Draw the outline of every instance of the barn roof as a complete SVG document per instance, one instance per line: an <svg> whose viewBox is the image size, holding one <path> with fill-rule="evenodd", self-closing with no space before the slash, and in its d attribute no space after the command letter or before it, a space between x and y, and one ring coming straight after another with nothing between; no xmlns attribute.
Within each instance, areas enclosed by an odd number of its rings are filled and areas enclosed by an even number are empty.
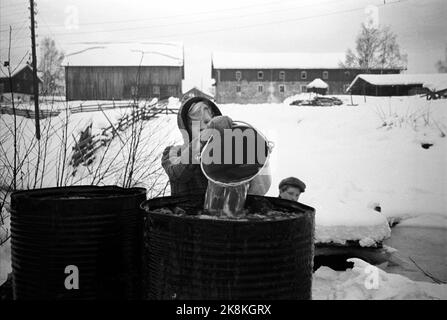
<svg viewBox="0 0 447 320"><path fill-rule="evenodd" d="M386 86L409 85L421 85L430 88L430 90L435 89L435 91L447 88L447 73L435 73L431 74L358 74L347 89L349 91L361 80L365 81L371 85L380 86Z"/></svg>
<svg viewBox="0 0 447 320"><path fill-rule="evenodd" d="M321 68L334 69L340 68L340 64L345 58L345 53L248 53L214 52L212 58L212 64L215 69L317 69Z"/></svg>
<svg viewBox="0 0 447 320"><path fill-rule="evenodd" d="M15 65L11 65L11 70L13 71L11 75L11 77L14 77L26 68L30 69L31 73L33 69L32 68L28 63L22 63L24 64ZM3 66L0 66L0 79L3 78L9 78L8 68ZM40 82L42 82L42 80L41 76L38 70L38 75L37 77Z"/></svg>
<svg viewBox="0 0 447 320"><path fill-rule="evenodd" d="M79 47L74 49L67 55L61 65L68 66L157 66L174 66L183 67L183 45L179 43L166 43L154 42L152 43L136 43L114 44L109 44Z"/></svg>
<svg viewBox="0 0 447 320"><path fill-rule="evenodd" d="M199 93L203 96L204 96L209 99L214 99L214 98L211 93L208 93L203 90L201 90L197 87L195 86L191 88L184 93L183 92L183 96L185 96L189 94L189 93L193 93L195 92Z"/></svg>

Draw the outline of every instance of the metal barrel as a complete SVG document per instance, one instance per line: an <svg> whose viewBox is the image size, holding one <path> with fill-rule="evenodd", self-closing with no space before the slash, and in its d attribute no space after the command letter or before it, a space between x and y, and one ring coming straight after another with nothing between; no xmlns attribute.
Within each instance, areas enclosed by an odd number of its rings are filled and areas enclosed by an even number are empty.
<svg viewBox="0 0 447 320"><path fill-rule="evenodd" d="M245 207L256 211L259 204L268 203L272 210L294 213L291 217L275 220L225 220L200 218L197 214L203 204L203 195L184 197L168 197L152 199L144 202L142 206L147 212L144 230L143 298L156 300L185 299L215 300L220 299L311 299L312 276L314 248L314 209L302 204L276 198L248 195ZM186 211L186 215L177 215L164 213L155 209L167 208L173 210L177 207Z"/></svg>
<svg viewBox="0 0 447 320"><path fill-rule="evenodd" d="M143 211L140 206L146 198L146 190L142 188L131 188L127 189L115 186L75 186L71 187L49 188L15 192L11 195L11 245L14 299L52 300L57 299L139 299L141 295L141 256ZM74 286L78 279L78 289Z"/></svg>

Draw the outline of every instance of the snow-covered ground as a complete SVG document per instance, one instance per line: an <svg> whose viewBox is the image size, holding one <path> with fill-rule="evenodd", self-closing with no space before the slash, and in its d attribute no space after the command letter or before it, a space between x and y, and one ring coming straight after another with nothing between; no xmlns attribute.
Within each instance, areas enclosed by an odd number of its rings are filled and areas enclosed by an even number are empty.
<svg viewBox="0 0 447 320"><path fill-rule="evenodd" d="M358 106L350 106L350 96L340 96L345 105L330 107L307 107L282 104L240 105L232 104L220 106L223 112L234 119L247 121L256 127L275 143L270 165L273 179L268 195L274 196L278 194L277 186L284 177L297 176L307 184L306 192L301 195L300 201L316 208L316 242L331 242L344 243L348 240L359 240L361 245L369 246L390 236L387 220L397 220L425 215L423 223L427 226L427 220L436 219L436 225L447 228L447 132L447 100L428 101L418 97L366 97L354 96L353 101ZM422 148L420 143L433 143L429 149ZM380 205L382 213L372 210L376 204Z"/></svg>
<svg viewBox="0 0 447 320"><path fill-rule="evenodd" d="M314 300L384 300L388 299L409 300L447 300L447 284L437 284L425 282L413 281L403 276L397 274L387 273L359 259L348 259L355 264L353 268L346 271L336 271L324 266L320 267L314 274L313 281L312 295Z"/></svg>

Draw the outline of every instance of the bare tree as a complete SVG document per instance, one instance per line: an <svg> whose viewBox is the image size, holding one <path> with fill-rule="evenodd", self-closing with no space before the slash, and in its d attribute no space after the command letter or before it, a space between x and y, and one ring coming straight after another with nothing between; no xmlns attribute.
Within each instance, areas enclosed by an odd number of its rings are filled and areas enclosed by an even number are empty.
<svg viewBox="0 0 447 320"><path fill-rule="evenodd" d="M439 60L436 64L436 67L439 73L447 73L447 45L445 51L445 57L443 62L443 60Z"/></svg>
<svg viewBox="0 0 447 320"><path fill-rule="evenodd" d="M64 58L64 53L58 50L54 40L46 36L41 43L41 55L39 63L39 69L43 74L43 92L50 95L54 93L60 84L64 79L63 69L61 65L62 61Z"/></svg>
<svg viewBox="0 0 447 320"><path fill-rule="evenodd" d="M378 27L380 28L369 27L362 23L360 33L357 35L355 53L352 49L348 49L346 53L345 62L340 64L342 67L349 68L359 68L367 70L377 68L405 68L407 60L406 55L401 53L399 45L397 42L397 36L393 33L389 27Z"/></svg>

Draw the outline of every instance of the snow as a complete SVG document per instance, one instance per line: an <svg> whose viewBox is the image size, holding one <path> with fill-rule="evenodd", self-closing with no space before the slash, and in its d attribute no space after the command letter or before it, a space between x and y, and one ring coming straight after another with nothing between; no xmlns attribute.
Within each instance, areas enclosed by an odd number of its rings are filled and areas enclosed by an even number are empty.
<svg viewBox="0 0 447 320"><path fill-rule="evenodd" d="M91 184L95 172L101 176L108 169L107 177L101 180L100 184L122 184L124 165L128 158L129 152L130 131L119 133L122 139L114 138L108 149L104 148L98 153L92 167L77 166L76 176L72 176L73 168L68 165L75 146L74 139L79 139L79 135L91 122L92 126L92 134L102 134L102 129L110 126L110 122L116 125L119 119L132 111L132 108L115 108L102 111L73 113L68 112L68 133L66 169L63 175L63 184ZM149 188L154 182L159 189L165 182L165 177L158 177L161 168L156 168L159 164L159 157L165 146L173 141L171 137L177 134L174 130L170 129L170 122L176 123L174 116L157 118L145 123L136 159L138 163L135 174L135 178L139 185ZM41 168L39 171L37 187L56 187L56 181L61 181L61 173L59 165L63 160L61 154L66 114L63 110L58 116L41 120L42 143L47 143L47 152L44 178L40 179ZM21 138L21 153L23 156L23 150L31 148L30 166L34 166L37 155L37 148L32 138L35 131L34 119L18 117L18 131ZM7 137L13 127L13 115L0 115L0 137ZM30 167L26 166L25 174L20 176L18 189L27 188L34 185L34 174L26 174ZM12 149L13 139L4 139L1 146L6 151L9 163L12 163L13 156ZM81 103L92 105L96 103L95 101L79 102L70 102L69 107L73 107ZM178 107L179 99L170 99L168 107ZM152 180L147 176L153 168L156 171ZM65 107L65 103L53 107L56 109ZM0 158L4 161L5 154L1 153ZM0 187L4 187L4 181L0 181ZM99 135L99 139L108 138ZM104 154L104 162L100 161ZM140 102L141 105L149 102Z"/></svg>
<svg viewBox="0 0 447 320"><path fill-rule="evenodd" d="M212 64L215 69L292 69L325 68L329 69L333 68L340 69L340 62L344 61L345 54L336 52L334 53L272 53L224 52L214 52L212 56Z"/></svg>
<svg viewBox="0 0 447 320"><path fill-rule="evenodd" d="M391 299L396 300L443 300L447 299L447 284L437 284L417 281L413 281L403 276L397 274L387 273L380 269L360 259L354 258L347 260L354 263L353 268L345 271L336 271L324 266L320 267L314 274L313 279L313 300L387 300Z"/></svg>
<svg viewBox="0 0 447 320"><path fill-rule="evenodd" d="M445 90L447 89L447 76L439 79L427 80L423 85L423 87L427 88L431 91L435 91L433 92Z"/></svg>
<svg viewBox="0 0 447 320"><path fill-rule="evenodd" d="M447 100L427 100L417 97L367 97L353 96L355 106L345 105L350 102L350 96L339 96L346 104L327 108L292 106L286 104L224 104L219 106L223 114L229 115L232 119L245 121L256 127L275 145L270 160L270 169L272 173L272 184L267 196L278 196L278 183L286 176L295 176L303 180L308 187L299 201L316 208L316 242L345 244L349 241L356 241L363 246L373 246L390 236L389 221L427 225L431 219L430 225L439 225L447 214L447 138L441 132L447 133ZM182 142L181 135L177 128L176 115L163 115L152 121L143 129L144 147L139 155L140 168L146 167L149 162L160 168L160 160L156 158L166 146ZM69 130L70 143L92 121L94 132L98 132L110 123L102 112L73 113L70 117ZM47 168L42 186L53 186L56 180L56 166L61 133L59 129L49 142ZM119 155L114 165L115 174L107 177L101 184L113 184L120 180L119 165L125 162L127 154L118 138L113 140L106 161L112 161L112 155ZM86 167L80 166L74 178L70 178L67 182L79 184L91 182L91 175ZM20 119L26 138L34 135L34 121L30 119ZM108 118L113 122L131 109L114 109L104 111ZM0 115L0 133L2 137L9 132L4 123L11 125L12 115ZM61 112L60 116L52 118L54 128L60 129L65 113ZM168 180L162 169L161 174L156 185L161 187ZM149 178L143 178L139 185L146 187L152 186ZM170 107L179 107L179 99L170 99ZM427 142L434 143L429 149L423 149L420 144ZM42 127L49 124L50 118L41 122ZM382 208L381 213L374 210L376 204ZM94 162L93 169L97 167L98 162ZM421 217L412 221L407 219Z"/></svg>
<svg viewBox="0 0 447 320"><path fill-rule="evenodd" d="M312 81L312 82L307 85L307 88L317 88L326 89L328 88L328 84L319 78L317 78Z"/></svg>
<svg viewBox="0 0 447 320"><path fill-rule="evenodd" d="M183 66L183 45L180 43L169 43L153 42L151 43L133 43L109 44L71 48L71 50L66 56L62 64L65 66L152 66Z"/></svg>
<svg viewBox="0 0 447 320"><path fill-rule="evenodd" d="M289 105L293 102L299 100L313 100L319 94L312 92L304 92L286 98L283 102L283 104L288 105Z"/></svg>
<svg viewBox="0 0 447 320"><path fill-rule="evenodd" d="M440 73L436 74L435 73L431 74L358 74L347 89L348 92L355 84L360 78L367 82L373 85L381 86L390 85L422 85L431 89L433 88L439 90L442 88L447 88L447 73Z"/></svg>
<svg viewBox="0 0 447 320"><path fill-rule="evenodd" d="M447 139L441 135L447 131L447 100L430 101L417 97L367 97L353 96L355 106L345 105L351 101L349 96L339 96L346 104L327 108L290 106L286 104L220 105L222 112L236 120L243 120L255 126L275 144L271 158L272 185L267 195L278 196L277 187L281 179L288 176L295 176L303 180L308 187L299 201L316 208L316 242L330 242L344 244L351 240L357 241L364 246L370 246L389 237L390 231L387 221L427 214L447 216ZM430 149L423 149L420 144L428 139L435 144ZM372 203L381 205L382 212L373 211Z"/></svg>

